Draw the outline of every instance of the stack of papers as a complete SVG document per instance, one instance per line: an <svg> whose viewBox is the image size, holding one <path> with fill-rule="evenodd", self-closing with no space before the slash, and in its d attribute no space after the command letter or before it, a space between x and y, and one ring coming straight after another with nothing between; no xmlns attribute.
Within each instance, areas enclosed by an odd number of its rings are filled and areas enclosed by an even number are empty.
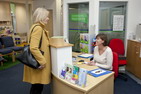
<svg viewBox="0 0 141 94"><path fill-rule="evenodd" d="M78 55L78 57L85 58L92 58L93 56L93 54L80 54L82 55Z"/></svg>

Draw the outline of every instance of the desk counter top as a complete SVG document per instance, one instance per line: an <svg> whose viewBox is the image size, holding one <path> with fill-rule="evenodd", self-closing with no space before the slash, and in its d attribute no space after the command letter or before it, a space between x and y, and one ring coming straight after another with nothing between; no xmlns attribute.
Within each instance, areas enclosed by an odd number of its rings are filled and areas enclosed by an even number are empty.
<svg viewBox="0 0 141 94"><path fill-rule="evenodd" d="M87 82L86 87L82 88L84 87L79 86L68 81L64 79L56 77L55 75L55 79L56 78L63 83L67 84L68 85L73 88L77 89L83 92L88 92L92 89L97 87L99 85L104 81L107 79L108 79L114 75L113 71L112 73L104 75L99 77L95 77L88 75L87 76ZM98 68L95 66L90 66L86 65L88 66L84 65L83 68L88 68L89 70L94 69Z"/></svg>
<svg viewBox="0 0 141 94"><path fill-rule="evenodd" d="M50 44L52 47L59 48L66 47L73 46L73 44L67 43L62 39L64 38L51 38L50 40Z"/></svg>
<svg viewBox="0 0 141 94"><path fill-rule="evenodd" d="M60 82L64 83L72 88L77 89L80 91L84 92L88 92L93 89L95 88L106 80L111 78L114 79L114 72L113 72L109 74L108 74L98 77L94 77L90 75L87 75L87 82L86 87L83 88L83 87L77 85L65 80L65 79L60 78L55 76L56 79L57 77L57 80L62 81ZM99 68L95 66L91 66L84 64L79 64L78 66L82 68L84 68L88 70L92 70L97 68ZM74 56L78 55L78 53L73 53L73 57ZM77 57L77 60L82 59L82 58ZM87 61L88 61L88 59L84 59ZM108 85L107 83L106 85Z"/></svg>

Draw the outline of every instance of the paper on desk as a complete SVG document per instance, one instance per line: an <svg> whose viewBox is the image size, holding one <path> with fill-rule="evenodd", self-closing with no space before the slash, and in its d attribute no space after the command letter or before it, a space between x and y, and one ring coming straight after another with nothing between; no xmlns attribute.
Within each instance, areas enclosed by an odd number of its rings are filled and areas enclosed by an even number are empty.
<svg viewBox="0 0 141 94"><path fill-rule="evenodd" d="M84 62L84 64L88 64L90 62Z"/></svg>
<svg viewBox="0 0 141 94"><path fill-rule="evenodd" d="M76 64L83 64L83 62L76 62Z"/></svg>
<svg viewBox="0 0 141 94"><path fill-rule="evenodd" d="M78 55L78 57L87 58L92 58L93 56L93 54L80 54L82 55Z"/></svg>
<svg viewBox="0 0 141 94"><path fill-rule="evenodd" d="M93 70L92 73L99 74L106 72L105 70L97 69L98 70Z"/></svg>

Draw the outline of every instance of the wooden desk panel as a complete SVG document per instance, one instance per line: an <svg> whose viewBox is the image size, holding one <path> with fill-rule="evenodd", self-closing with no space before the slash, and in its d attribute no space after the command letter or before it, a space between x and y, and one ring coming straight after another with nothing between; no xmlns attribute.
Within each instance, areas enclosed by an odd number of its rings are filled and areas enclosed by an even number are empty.
<svg viewBox="0 0 141 94"><path fill-rule="evenodd" d="M133 40L128 40L127 51L127 62L126 69L137 77L141 79L141 67L140 69L141 65L141 59L140 54L141 50L140 52L141 48L141 43Z"/></svg>
<svg viewBox="0 0 141 94"><path fill-rule="evenodd" d="M114 86L114 74L113 72L109 74L108 74L98 77L92 77L94 76L87 75L87 83L86 87L83 88L77 85L67 81L64 79L59 78L53 75L53 94L113 94L114 92L113 88ZM94 66L89 66L85 64L82 64L78 65L79 67L84 68L88 70L96 69L98 67ZM73 56L77 56L79 54L77 53L73 53ZM77 60L83 59L83 58L77 58ZM84 59L86 61L89 61L89 59Z"/></svg>
<svg viewBox="0 0 141 94"><path fill-rule="evenodd" d="M60 77L58 80L58 77L53 76L53 87L52 85L53 89L53 94L112 94L114 93L113 88L114 83L113 79L114 81L114 76L110 76L100 82L98 80L94 80L91 79L92 75L89 79L89 76L87 80L89 81L89 82L85 88L83 88L77 85L75 85L67 81L67 83L64 79L60 79ZM95 84L97 83L97 81L99 82L99 84Z"/></svg>

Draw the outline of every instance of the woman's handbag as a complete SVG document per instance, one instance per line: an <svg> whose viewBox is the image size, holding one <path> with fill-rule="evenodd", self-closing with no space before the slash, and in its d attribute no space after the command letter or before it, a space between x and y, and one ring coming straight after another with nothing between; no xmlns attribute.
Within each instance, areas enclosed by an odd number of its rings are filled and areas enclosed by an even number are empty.
<svg viewBox="0 0 141 94"><path fill-rule="evenodd" d="M30 46L28 45L23 48L23 52L15 58L20 61L22 63L32 68L37 69L40 65L36 59L34 57L30 51ZM39 46L39 50L40 49L42 41L42 35L41 37ZM33 29L38 25L34 26L31 32L32 34ZM42 50L41 53L43 54ZM42 32L43 34L43 31ZM30 40L29 41L30 43Z"/></svg>

